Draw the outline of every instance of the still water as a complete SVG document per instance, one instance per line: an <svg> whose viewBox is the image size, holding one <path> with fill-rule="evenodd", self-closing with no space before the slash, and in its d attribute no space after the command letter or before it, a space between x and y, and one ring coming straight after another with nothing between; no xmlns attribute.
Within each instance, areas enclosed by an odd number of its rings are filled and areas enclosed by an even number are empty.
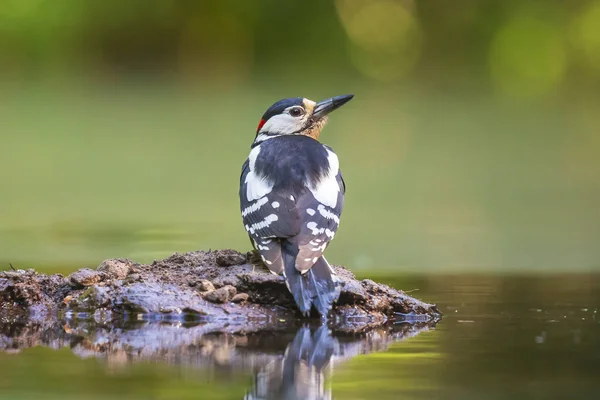
<svg viewBox="0 0 600 400"><path fill-rule="evenodd" d="M282 324L280 330L267 332L245 332L243 326L231 325L226 332L215 332L211 324L100 324L88 321L26 322L0 325L0 399L286 399L384 399L413 398L468 399L472 398L503 399L596 399L600 385L600 275L576 275L528 276L442 275L381 278L377 279L406 290L417 289L410 294L426 301L437 303L445 316L435 324L390 323L386 327L351 334L312 324Z"/></svg>

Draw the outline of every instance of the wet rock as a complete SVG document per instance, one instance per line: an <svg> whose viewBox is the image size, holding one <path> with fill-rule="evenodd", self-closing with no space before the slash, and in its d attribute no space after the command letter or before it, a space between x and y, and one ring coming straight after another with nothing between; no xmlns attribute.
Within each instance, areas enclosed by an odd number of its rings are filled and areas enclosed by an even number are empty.
<svg viewBox="0 0 600 400"><path fill-rule="evenodd" d="M212 291L206 294L204 297L207 300L214 303L218 303L222 304L227 302L235 296L237 291L236 288L230 285L228 285L221 288Z"/></svg>
<svg viewBox="0 0 600 400"><path fill-rule="evenodd" d="M68 278L70 284L76 287L86 287L91 286L100 282L102 278L102 274L96 271L86 268L84 268L72 273Z"/></svg>
<svg viewBox="0 0 600 400"><path fill-rule="evenodd" d="M346 279L344 281L344 286L342 292L341 292L339 301L343 303L350 304L356 303L357 304L364 304L368 298L368 294L361 284L361 283L356 280Z"/></svg>
<svg viewBox="0 0 600 400"><path fill-rule="evenodd" d="M57 274L51 275L38 274L31 270L26 271L19 270L17 271L0 272L0 315L26 312L43 314L48 312L68 294L67 292L72 289L67 283L66 279L61 275Z"/></svg>
<svg viewBox="0 0 600 400"><path fill-rule="evenodd" d="M111 291L109 288L97 286L90 286L78 298L71 300L68 304L69 308L81 311L93 312L101 308L109 306L111 299L110 295Z"/></svg>
<svg viewBox="0 0 600 400"><path fill-rule="evenodd" d="M4 278L0 280L0 302L4 305L12 303L26 306L30 306L42 300L42 296L41 292L42 288L39 282L32 278L30 274L14 272L10 271L3 274Z"/></svg>
<svg viewBox="0 0 600 400"><path fill-rule="evenodd" d="M204 279L201 279L197 284L197 286L199 290L204 292L207 291L214 291L215 289L213 283L208 280Z"/></svg>
<svg viewBox="0 0 600 400"><path fill-rule="evenodd" d="M124 259L110 259L102 262L97 269L97 271L105 273L109 278L113 279L122 280L126 278L129 273L132 266L131 261Z"/></svg>
<svg viewBox="0 0 600 400"><path fill-rule="evenodd" d="M246 254L243 254L234 250L220 250L215 252L216 254L216 262L218 266L226 267L244 264L247 260Z"/></svg>
<svg viewBox="0 0 600 400"><path fill-rule="evenodd" d="M248 301L249 295L246 293L238 293L232 297L231 302L236 303L243 303L247 301Z"/></svg>
<svg viewBox="0 0 600 400"><path fill-rule="evenodd" d="M211 314L209 315L221 316L224 311L211 305L202 299L195 290L188 288L181 288L171 284L165 284L142 282L120 287L112 292L112 306L113 310L121 314L141 313L144 314L155 314L162 313L167 309L176 309L186 310L191 314L202 315Z"/></svg>

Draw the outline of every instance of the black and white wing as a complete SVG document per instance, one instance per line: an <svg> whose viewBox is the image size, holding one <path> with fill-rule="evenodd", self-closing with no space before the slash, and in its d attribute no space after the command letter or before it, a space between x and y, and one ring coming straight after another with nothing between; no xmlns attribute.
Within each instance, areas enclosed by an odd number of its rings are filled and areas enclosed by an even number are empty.
<svg viewBox="0 0 600 400"><path fill-rule="evenodd" d="M296 261L296 269L302 272L308 271L319 259L334 237L339 225L344 203L345 185L336 154L326 147L328 154L329 170L327 174L310 186L308 191L299 199L296 205L300 221L300 233L293 239L298 245L299 251Z"/></svg>
<svg viewBox="0 0 600 400"><path fill-rule="evenodd" d="M295 205L291 198L272 192L273 186L266 178L255 175L249 158L243 166L240 181L240 207L244 226L254 246L259 252L263 260L271 272L279 274L283 271L280 238L285 238L295 235L299 229L297 220L294 216L293 210Z"/></svg>

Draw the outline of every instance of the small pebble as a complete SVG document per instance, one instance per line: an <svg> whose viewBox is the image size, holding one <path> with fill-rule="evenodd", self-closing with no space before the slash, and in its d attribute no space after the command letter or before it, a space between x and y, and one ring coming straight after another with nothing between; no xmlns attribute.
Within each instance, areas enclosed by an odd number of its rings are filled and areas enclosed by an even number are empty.
<svg viewBox="0 0 600 400"><path fill-rule="evenodd" d="M221 288L212 291L207 293L204 297L207 300L216 303L226 303L235 296L237 291L235 287L228 285Z"/></svg>
<svg viewBox="0 0 600 400"><path fill-rule="evenodd" d="M108 276L113 279L122 280L126 278L129 273L131 268L131 264L128 260L120 259L109 259L102 262L96 270L100 272L104 272Z"/></svg>
<svg viewBox="0 0 600 400"><path fill-rule="evenodd" d="M248 301L249 295L246 293L237 293L231 300L231 302L236 303L243 303Z"/></svg>
<svg viewBox="0 0 600 400"><path fill-rule="evenodd" d="M204 280L200 280L197 284L199 290L204 292L205 291L213 291L216 289L215 288L212 282L208 280L202 279Z"/></svg>
<svg viewBox="0 0 600 400"><path fill-rule="evenodd" d="M96 271L89 269L85 268L74 272L70 274L68 278L70 283L75 286L82 286L86 287L91 286L99 282L102 277L100 273Z"/></svg>

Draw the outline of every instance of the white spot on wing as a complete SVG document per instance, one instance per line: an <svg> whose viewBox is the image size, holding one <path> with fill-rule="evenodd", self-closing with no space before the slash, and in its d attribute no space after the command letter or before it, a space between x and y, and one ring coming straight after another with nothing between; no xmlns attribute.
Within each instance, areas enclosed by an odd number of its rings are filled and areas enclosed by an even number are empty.
<svg viewBox="0 0 600 400"><path fill-rule="evenodd" d="M340 221L338 216L334 212L327 210L321 203L317 208L319 212L324 218L328 219L332 219L338 226Z"/></svg>
<svg viewBox="0 0 600 400"><path fill-rule="evenodd" d="M328 243L326 242L320 244L321 240L316 238L310 241L309 240L309 245L314 246L314 247L309 248L312 250L310 251L314 251L323 252L324 251Z"/></svg>
<svg viewBox="0 0 600 400"><path fill-rule="evenodd" d="M274 201L271 205L272 207L276 209L277 208L280 206L280 203L276 201Z"/></svg>
<svg viewBox="0 0 600 400"><path fill-rule="evenodd" d="M325 232L325 228L318 228L317 223L313 221L306 223L307 228L311 230L313 235L316 235L314 236L321 234Z"/></svg>
<svg viewBox="0 0 600 400"><path fill-rule="evenodd" d="M258 246L257 244L258 249L261 250L268 250L270 249L269 246L263 246L259 244Z"/></svg>
<svg viewBox="0 0 600 400"><path fill-rule="evenodd" d="M321 245L313 245L317 247L311 247L311 251L319 252L323 252L325 249L327 245L327 242L326 242ZM312 242L311 243L312 245Z"/></svg>
<svg viewBox="0 0 600 400"><path fill-rule="evenodd" d="M251 225L247 228L247 230L250 234L254 234L255 231L266 228L273 222L277 221L279 219L277 215L275 214L271 214L267 216L266 216L264 220Z"/></svg>
<svg viewBox="0 0 600 400"><path fill-rule="evenodd" d="M307 214L310 214L308 215L313 216L315 214L315 210L311 208L307 208L306 210Z"/></svg>
<svg viewBox="0 0 600 400"><path fill-rule="evenodd" d="M249 206L245 208L242 212L242 216L244 217L251 213L255 212L261 208L262 206L268 202L268 199L265 197L259 198L256 202Z"/></svg>

